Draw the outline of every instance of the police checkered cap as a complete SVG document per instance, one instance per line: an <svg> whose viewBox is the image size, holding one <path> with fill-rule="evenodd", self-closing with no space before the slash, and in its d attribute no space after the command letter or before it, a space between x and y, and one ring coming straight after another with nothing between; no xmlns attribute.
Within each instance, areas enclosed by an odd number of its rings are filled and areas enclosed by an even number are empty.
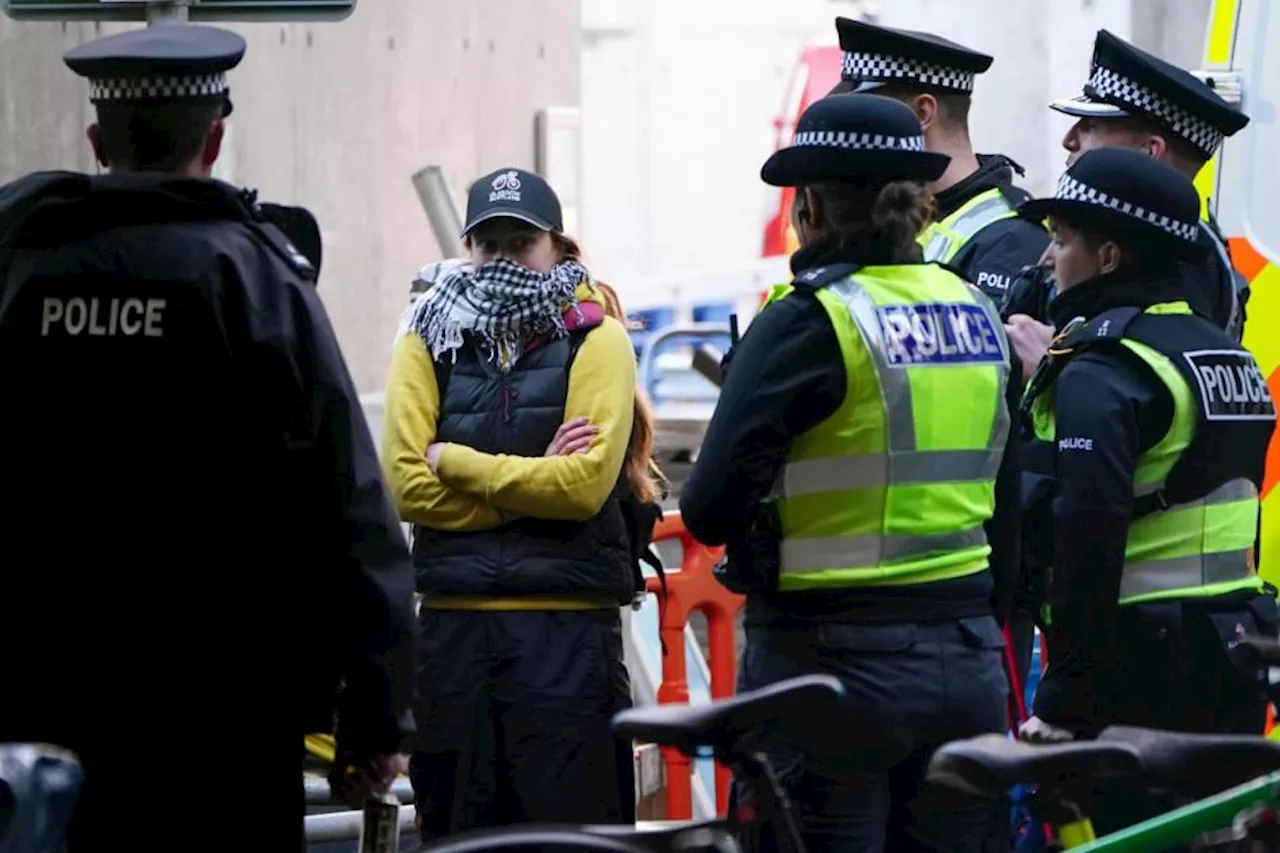
<svg viewBox="0 0 1280 853"><path fill-rule="evenodd" d="M974 86L975 72L905 57L857 51L847 51L843 53L842 78L858 83L869 82L883 83L902 82L963 93L972 93Z"/></svg>
<svg viewBox="0 0 1280 853"><path fill-rule="evenodd" d="M219 73L184 75L162 75L142 77L90 79L90 100L95 103L187 100L213 100L229 92L227 74Z"/></svg>
<svg viewBox="0 0 1280 853"><path fill-rule="evenodd" d="M795 133L790 147L818 147L873 151L898 151L921 152L925 151L925 142L923 136L911 136L907 137L868 133L837 131L805 131Z"/></svg>
<svg viewBox="0 0 1280 853"><path fill-rule="evenodd" d="M1058 180L1054 198L1058 200L1087 204L1118 213L1159 229L1170 235L1193 244L1198 240L1199 226L1197 222L1186 222L1120 199L1080 181L1068 173L1064 173Z"/></svg>
<svg viewBox="0 0 1280 853"><path fill-rule="evenodd" d="M1224 134L1212 124L1198 117L1169 99L1125 75L1102 64L1096 64L1093 69L1086 91L1097 97L1122 106L1128 111L1139 114L1168 129L1191 145L1208 160L1223 141Z"/></svg>

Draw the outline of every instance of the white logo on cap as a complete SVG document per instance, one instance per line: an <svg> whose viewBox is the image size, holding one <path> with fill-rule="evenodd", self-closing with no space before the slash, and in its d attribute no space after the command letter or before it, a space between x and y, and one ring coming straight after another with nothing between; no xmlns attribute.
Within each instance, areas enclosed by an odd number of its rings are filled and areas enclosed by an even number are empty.
<svg viewBox="0 0 1280 853"><path fill-rule="evenodd" d="M521 183L516 172L512 170L501 174L494 179L492 183L493 192L489 194L489 202L505 201L517 203L521 203Z"/></svg>

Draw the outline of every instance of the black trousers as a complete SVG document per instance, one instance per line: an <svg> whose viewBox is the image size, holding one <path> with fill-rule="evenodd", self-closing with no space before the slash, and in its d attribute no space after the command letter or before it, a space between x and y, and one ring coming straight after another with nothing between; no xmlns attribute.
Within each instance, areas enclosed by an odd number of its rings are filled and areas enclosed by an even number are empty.
<svg viewBox="0 0 1280 853"><path fill-rule="evenodd" d="M434 839L468 829L534 822L627 823L635 820L635 782L631 743L614 737L609 726L613 714L631 705L630 681L624 663L619 611L464 612L423 609L420 617L419 732L410 768L424 839Z"/></svg>
<svg viewBox="0 0 1280 853"><path fill-rule="evenodd" d="M1212 599L1140 605L1123 610L1118 629L1119 666L1113 720L1121 724L1192 733L1241 734L1262 735L1265 726L1267 699L1249 679L1235 667L1229 656L1234 639L1243 633L1276 636L1278 615L1275 601L1266 594L1224 607ZM1163 813L1183 801L1152 793L1142 780L1118 782L1098 787L1099 799L1092 806L1093 823L1099 835L1115 831Z"/></svg>
<svg viewBox="0 0 1280 853"><path fill-rule="evenodd" d="M792 802L806 844L811 850L838 853L874 853L881 851L980 851L994 805L928 784L923 776L935 748L949 741L1007 729L1007 682L1002 663L1004 638L993 616L929 625L914 624L882 625L826 624L800 628L748 627L739 681L740 692L804 674L823 673L839 676L848 693L846 724L833 731L815 731L811 743L770 745L769 755ZM773 827L763 827L745 842L749 848L767 852L776 849ZM734 801L749 802L755 793L744 780L735 779Z"/></svg>

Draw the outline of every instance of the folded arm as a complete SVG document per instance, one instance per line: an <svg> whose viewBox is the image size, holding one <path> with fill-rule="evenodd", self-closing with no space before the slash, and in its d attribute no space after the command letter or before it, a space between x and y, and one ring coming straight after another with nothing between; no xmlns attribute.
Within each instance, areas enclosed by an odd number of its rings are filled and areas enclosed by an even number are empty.
<svg viewBox="0 0 1280 853"><path fill-rule="evenodd" d="M414 334L404 334L395 343L387 384L382 445L385 476L402 520L439 530L472 531L496 528L506 521L500 511L475 495L464 493L442 481L431 469L426 458L426 449L435 437L440 410L440 396L433 362L422 340Z"/></svg>
<svg viewBox="0 0 1280 853"><path fill-rule="evenodd" d="M568 393L564 411L565 421L581 416L598 428L598 439L587 452L536 458L484 453L452 442L443 446L437 470L442 482L501 510L533 517L562 520L586 520L598 513L616 485L626 454L634 418L635 361L631 341L621 324L607 316L602 324L587 334L570 369Z"/></svg>

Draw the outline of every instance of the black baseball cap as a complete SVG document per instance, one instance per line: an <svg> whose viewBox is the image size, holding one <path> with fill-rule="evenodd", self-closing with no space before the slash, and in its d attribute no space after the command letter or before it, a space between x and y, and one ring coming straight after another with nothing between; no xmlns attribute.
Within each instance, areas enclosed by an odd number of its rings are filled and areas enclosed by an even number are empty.
<svg viewBox="0 0 1280 853"><path fill-rule="evenodd" d="M556 194L543 178L531 172L512 167L504 167L477 179L469 190L465 225L461 236L466 237L479 223L495 218L508 217L523 221L545 231L563 231L561 204Z"/></svg>

